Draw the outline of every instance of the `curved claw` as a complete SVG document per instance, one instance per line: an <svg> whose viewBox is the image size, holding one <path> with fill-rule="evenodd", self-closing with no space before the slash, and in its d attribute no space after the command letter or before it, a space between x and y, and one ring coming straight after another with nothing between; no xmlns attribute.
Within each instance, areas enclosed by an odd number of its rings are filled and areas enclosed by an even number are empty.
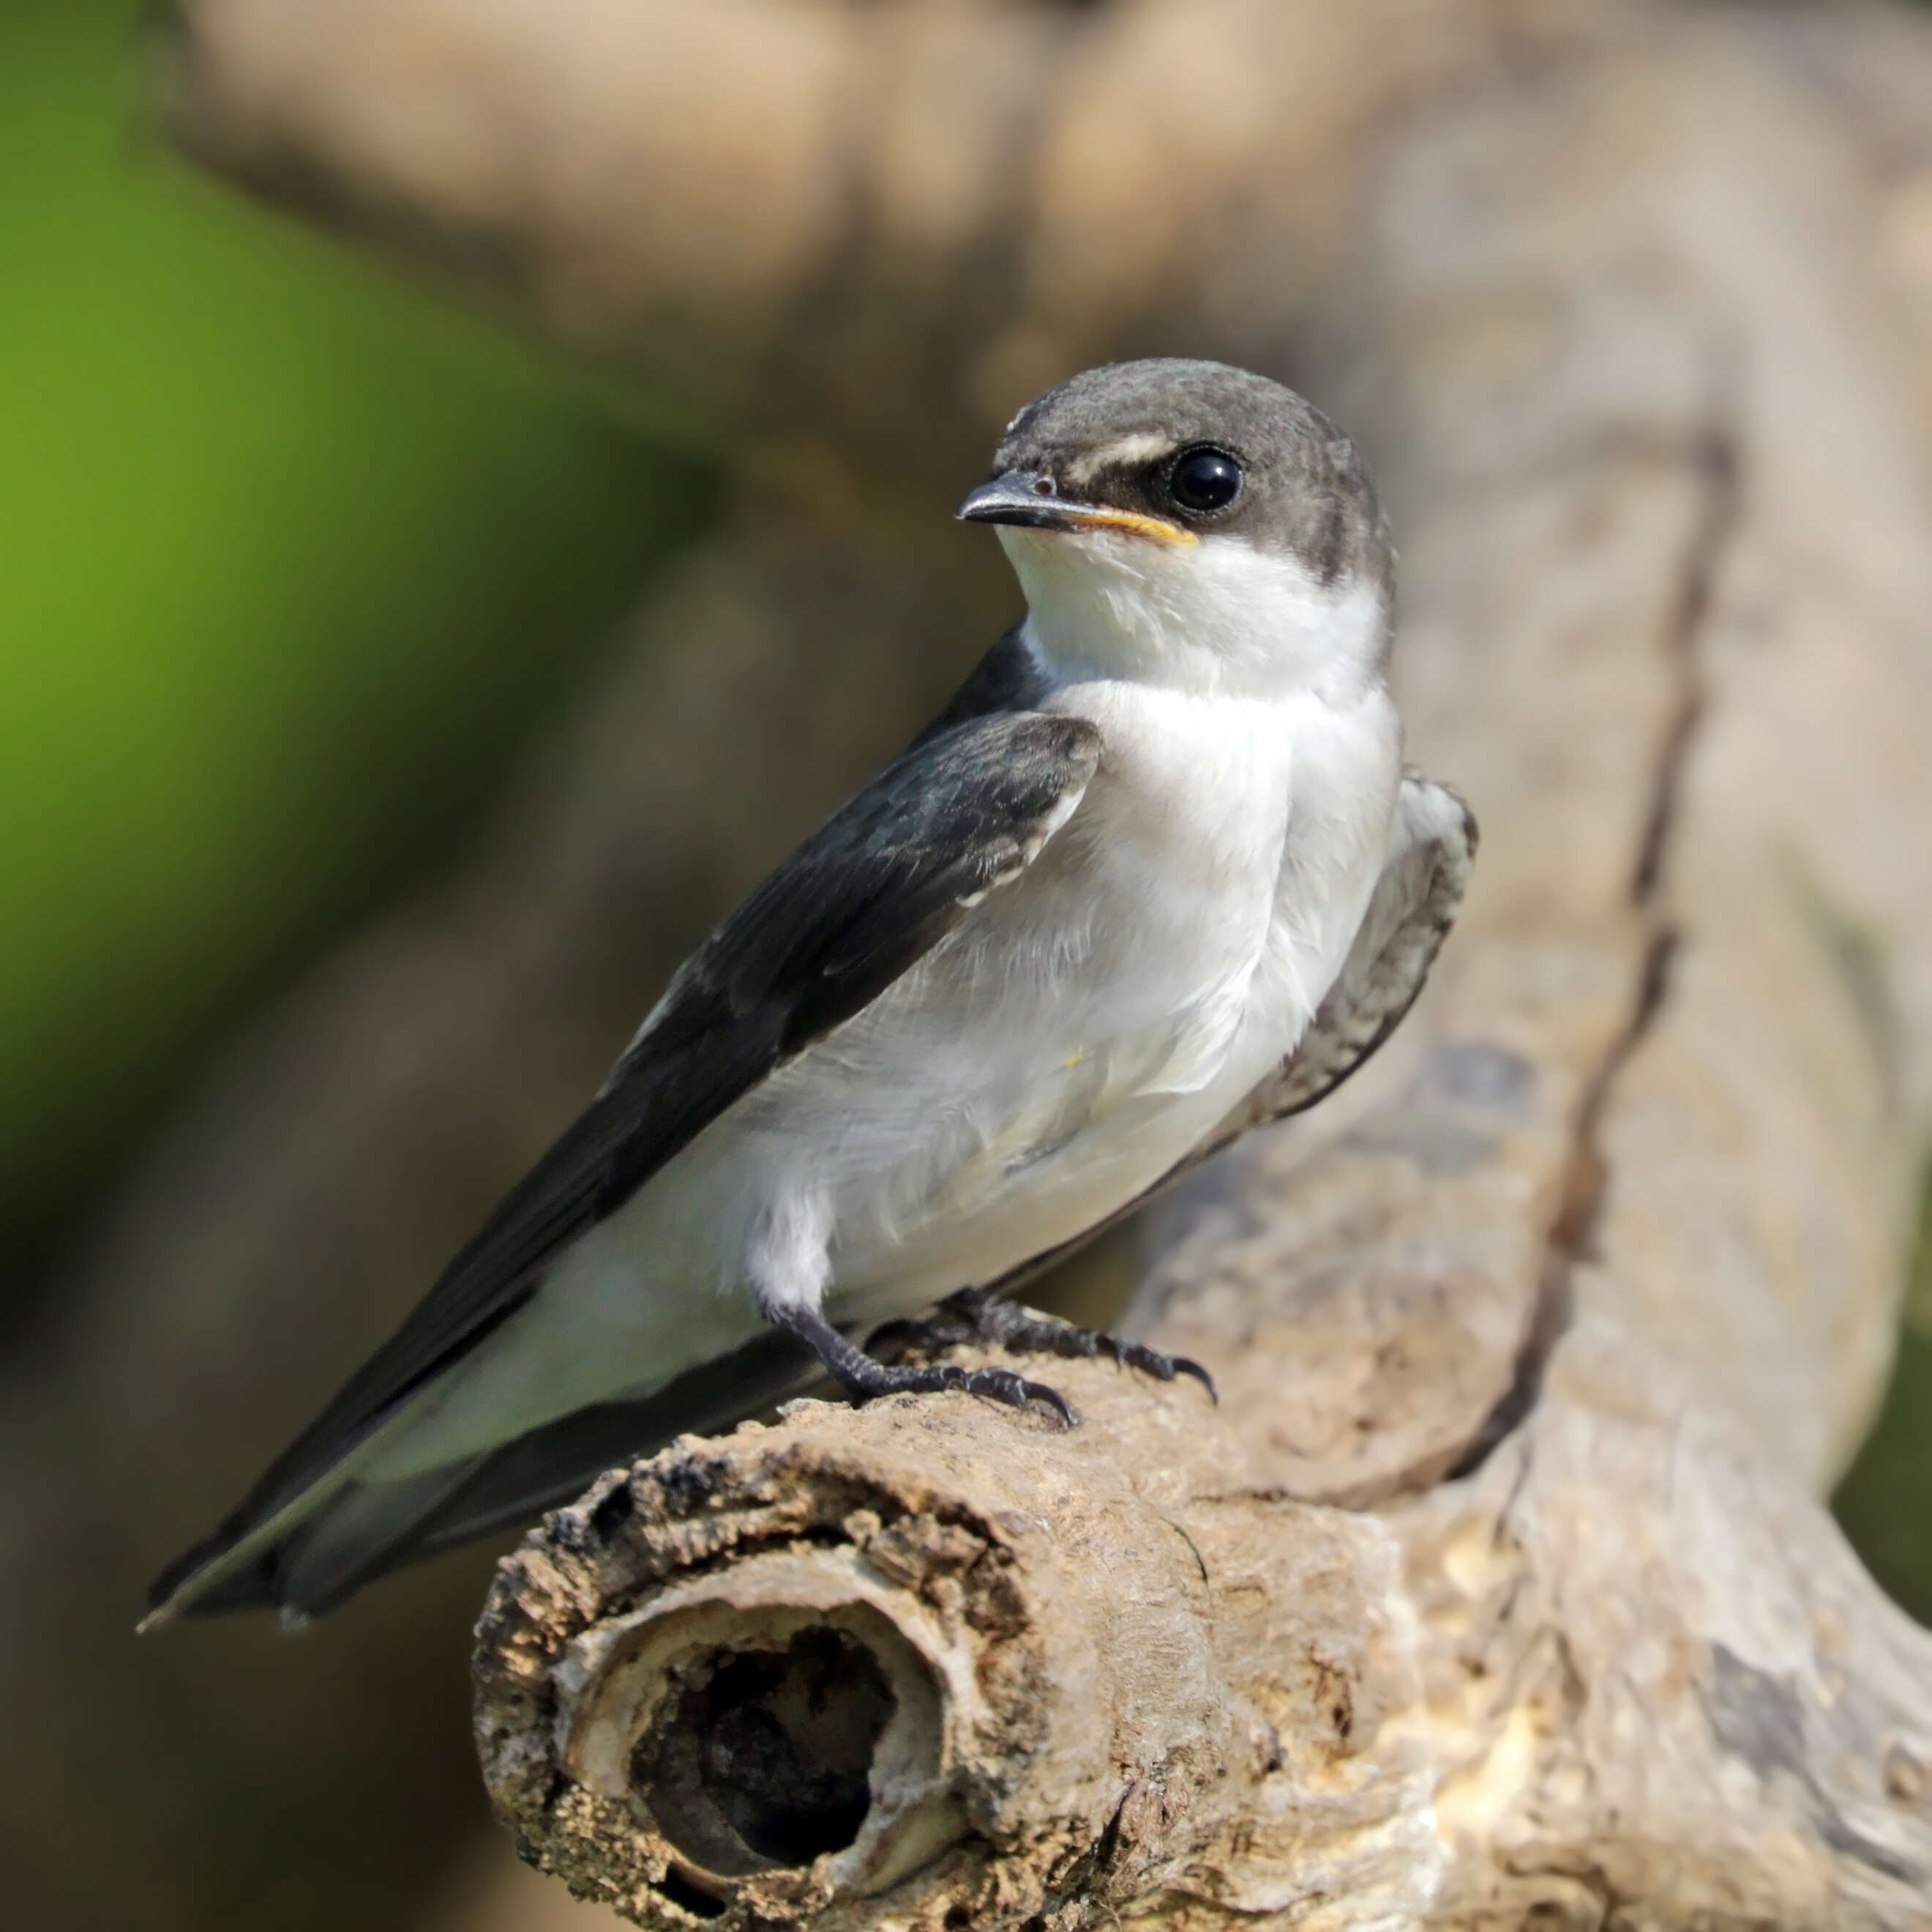
<svg viewBox="0 0 1932 1932"><path fill-rule="evenodd" d="M766 1310L768 1318L806 1342L854 1401L862 1402L890 1395L958 1391L983 1396L1018 1409L1036 1402L1054 1410L1066 1427L1078 1426L1079 1418L1069 1402L1054 1388L1024 1378L1012 1370L989 1367L970 1368L951 1362L917 1367L881 1363L854 1345L813 1307L782 1304Z"/></svg>
<svg viewBox="0 0 1932 1932"><path fill-rule="evenodd" d="M1177 1375L1186 1376L1197 1381L1205 1390L1213 1404L1218 1407L1220 1400L1218 1390L1210 1374L1204 1366L1191 1358L1180 1356L1163 1356L1161 1359L1168 1365L1168 1374L1163 1379L1172 1379Z"/></svg>
<svg viewBox="0 0 1932 1932"><path fill-rule="evenodd" d="M1205 1367L1190 1358L1166 1354L1142 1344L1037 1314L982 1289L966 1289L945 1298L932 1315L923 1318L890 1320L871 1332L867 1346L904 1342L928 1352L971 1342L1004 1348L1012 1353L1046 1353L1069 1358L1090 1358L1103 1354L1122 1366L1168 1383L1183 1375L1197 1381L1218 1406L1218 1390ZM1052 1392L1033 1399L1047 1401L1067 1413L1063 1399Z"/></svg>
<svg viewBox="0 0 1932 1932"><path fill-rule="evenodd" d="M1058 1414L1064 1426L1070 1429L1080 1426L1080 1416L1068 1400L1057 1390L1048 1385L1020 1378L1020 1384L1027 1401L1052 1408Z"/></svg>
<svg viewBox="0 0 1932 1932"><path fill-rule="evenodd" d="M1218 1389L1210 1372L1191 1358L1182 1357L1172 1358L1178 1372L1186 1375L1197 1380L1207 1392L1213 1405L1218 1407L1220 1401Z"/></svg>
<svg viewBox="0 0 1932 1932"><path fill-rule="evenodd" d="M1216 1407L1219 1404L1218 1390L1209 1371L1191 1358L1165 1354L1138 1343L1102 1334L1099 1339L1102 1346L1120 1366L1137 1370L1162 1382L1172 1382L1178 1376L1188 1376L1199 1382Z"/></svg>
<svg viewBox="0 0 1932 1932"><path fill-rule="evenodd" d="M1056 1389L1023 1378L1012 1370L995 1368L968 1369L948 1364L940 1370L946 1377L946 1386L1022 1409L1034 1402L1054 1409L1067 1428L1078 1426L1078 1417L1069 1402Z"/></svg>

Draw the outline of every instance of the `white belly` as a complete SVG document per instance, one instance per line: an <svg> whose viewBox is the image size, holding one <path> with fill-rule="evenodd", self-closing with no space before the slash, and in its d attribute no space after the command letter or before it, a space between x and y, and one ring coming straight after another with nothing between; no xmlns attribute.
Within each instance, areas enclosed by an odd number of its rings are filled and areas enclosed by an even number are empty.
<svg viewBox="0 0 1932 1932"><path fill-rule="evenodd" d="M590 1402L650 1388L757 1331L754 1298L826 1302L834 1319L856 1324L922 1310L950 1292L992 1280L1095 1224L1157 1181L1294 1046L1340 965L1383 860L1398 774L1398 727L1379 692L1342 717L1317 701L1200 698L1112 682L1067 687L1055 702L1100 724L1108 750L1078 810L1019 881L992 893L921 965L868 1009L728 1109L616 1214L561 1256L538 1296L458 1370L385 1463L427 1467Z"/></svg>

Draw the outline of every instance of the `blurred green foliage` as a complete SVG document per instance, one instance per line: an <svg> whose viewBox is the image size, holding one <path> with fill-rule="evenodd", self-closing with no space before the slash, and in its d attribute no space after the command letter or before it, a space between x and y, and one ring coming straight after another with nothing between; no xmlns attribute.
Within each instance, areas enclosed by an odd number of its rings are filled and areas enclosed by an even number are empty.
<svg viewBox="0 0 1932 1932"><path fill-rule="evenodd" d="M1899 1354L1889 1389L1876 1425L1834 1498L1834 1508L1843 1527L1881 1586L1919 1622L1932 1627L1932 1166L1928 1166Z"/></svg>
<svg viewBox="0 0 1932 1932"><path fill-rule="evenodd" d="M1932 1626L1932 1336L1909 1326L1904 1333L1892 1387L1876 1425L1833 1501L1840 1522L1877 1580L1898 1604L1921 1623Z"/></svg>
<svg viewBox="0 0 1932 1932"><path fill-rule="evenodd" d="M195 177L136 130L146 125L137 9L118 0L0 0L0 1226L20 1237L68 1202L237 1001L446 846L548 700L573 682L651 562L695 532L713 497L710 466L626 429L586 400L586 388L455 309Z"/></svg>

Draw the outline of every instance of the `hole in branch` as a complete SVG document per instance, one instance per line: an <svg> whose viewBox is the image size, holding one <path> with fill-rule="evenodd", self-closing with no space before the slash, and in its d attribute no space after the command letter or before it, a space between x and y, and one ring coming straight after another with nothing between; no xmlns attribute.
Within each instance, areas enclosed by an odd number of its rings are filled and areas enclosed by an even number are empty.
<svg viewBox="0 0 1932 1932"><path fill-rule="evenodd" d="M736 1876L776 1866L802 1867L820 1854L842 1850L855 1841L869 1809L874 1750L896 1704L880 1663L865 1646L842 1631L819 1624L797 1631L783 1649L712 1649L684 1668L632 1756L633 1783L666 1838L704 1870Z"/></svg>

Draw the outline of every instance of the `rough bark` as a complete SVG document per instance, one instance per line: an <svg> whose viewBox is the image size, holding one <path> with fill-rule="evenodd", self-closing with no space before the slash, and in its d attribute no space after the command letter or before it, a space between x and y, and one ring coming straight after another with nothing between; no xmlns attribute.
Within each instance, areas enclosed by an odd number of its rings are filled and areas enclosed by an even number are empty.
<svg viewBox="0 0 1932 1932"><path fill-rule="evenodd" d="M1838 1540L1819 1499L1864 1426L1888 1357L1916 1144L1932 1095L1932 513L1927 490L1932 262L1932 46L1924 26L1863 10L1486 4L862 7L194 0L178 44L177 121L204 158L476 282L584 348L635 360L752 433L825 574L808 634L976 463L1006 409L1071 365L1143 346L1205 350L1278 370L1316 394L1373 450L1404 550L1400 688L1416 757L1470 794L1486 835L1474 895L1430 996L1374 1077L1315 1121L1240 1148L1150 1228L1136 1322L1215 1369L1223 1402L1068 1370L1086 1426L1069 1435L956 1400L799 1413L610 1478L505 1567L481 1627L477 1722L492 1793L529 1855L641 1920L956 1924L1162 1912L1190 1924L1903 1926L1932 1924L1932 1640L1887 1606ZM674 681L736 598L782 637L790 582L748 508L650 675ZM971 576L956 550L835 668L863 682ZM586 784L583 851L619 851L634 795ZM762 1708L790 1724L785 1752L704 1753ZM636 769L637 741L614 730L586 770ZM610 930L588 867L575 929ZM783 1855L752 1870L744 1832Z"/></svg>

